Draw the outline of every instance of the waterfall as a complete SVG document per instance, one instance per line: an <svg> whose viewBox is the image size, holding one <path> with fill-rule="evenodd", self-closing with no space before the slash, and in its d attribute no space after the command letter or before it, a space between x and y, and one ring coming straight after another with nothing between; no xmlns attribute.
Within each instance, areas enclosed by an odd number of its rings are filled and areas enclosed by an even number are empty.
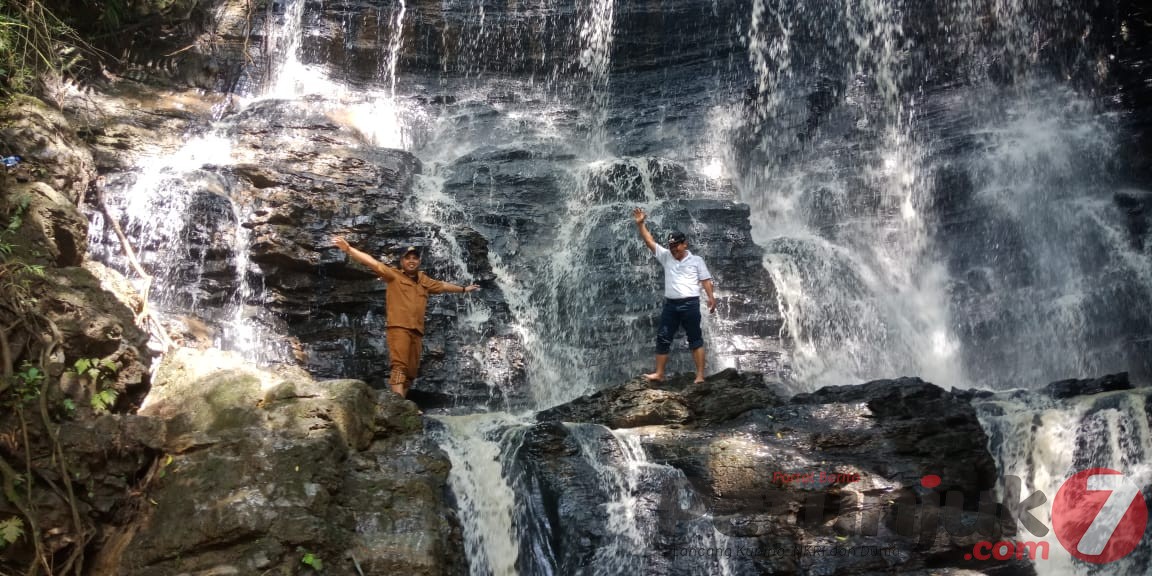
<svg viewBox="0 0 1152 576"><path fill-rule="evenodd" d="M457 413L495 408L525 387L529 409L555 406L650 370L662 272L638 237L629 209L643 207L657 236L677 227L689 233L691 249L729 272L717 288L726 304L704 323L711 371L726 367L767 371L799 390L910 374L944 386L1032 390L1054 379L1125 369L1152 334L1152 248L1135 240L1115 199L1120 192L1147 193L1117 176L1123 119L1042 65L1048 41L1080 46L1085 17L1066 1L766 0L664 4L544 1L503 5L477 0L391 4L356 13L342 5L339 62L324 62L313 27L327 7L288 0L268 3L260 65L250 69L236 105L283 113L282 140L308 134L294 119L355 133L347 150L401 149L420 160L391 234L426 238L444 279L483 277L485 291L443 305L459 339L472 345L458 375L481 382L481 396L443 410ZM249 225L270 207L233 198L230 170L249 161L234 155L235 114L189 135L180 150L159 152L109 181L120 191L110 202L157 279L149 299L164 315L201 315L222 324L216 342L261 363L287 359L286 327L269 304ZM659 548L685 536L716 550L727 546L679 469L647 460L642 433L566 423L579 465L593 472L604 539L589 574L619 574L659 567L669 573L743 573L723 558L695 558L672 568ZM516 458L529 428L528 416L493 413L436 417L431 432L452 461L451 488L456 498L472 575L546 573L558 563L547 536L568 527L549 525L541 503L525 498L532 476ZM1112 466L1148 484L1144 399L1118 394L1075 402L1028 404L1000 394L980 408L1001 469L1052 495L1069 472L1091 465ZM339 334L344 373L360 377L382 367L383 341L360 342L359 331L380 331L384 319L376 307L361 314L310 309L319 331ZM100 215L91 227L92 255L125 270ZM306 276L318 293L335 281L320 261ZM692 368L682 340L673 351L670 372ZM1047 566L1056 574L1077 573L1083 567L1064 557ZM381 32L360 35L353 24L372 16ZM1123 564L1130 575L1150 556L1144 548ZM490 270L474 271L473 251L483 251ZM382 223L365 216L355 225L368 230ZM523 355L500 356L507 341Z"/></svg>
<svg viewBox="0 0 1152 576"><path fill-rule="evenodd" d="M389 95L394 101L396 94L396 89L397 67L403 39L404 21L407 6L405 0L400 0L392 36L389 43L386 75L389 85Z"/></svg>
<svg viewBox="0 0 1152 576"><path fill-rule="evenodd" d="M280 2L268 2L269 16L265 23L268 28L265 37L266 66L264 94L271 97L282 98L291 98L299 95L308 88L317 77L318 71L303 64L299 54L304 33L304 24L305 0L284 0ZM274 14L276 7L280 7L284 11L278 15Z"/></svg>
<svg viewBox="0 0 1152 576"><path fill-rule="evenodd" d="M514 576L519 573L516 567L518 548L513 521L515 495L502 470L502 463L508 453L518 448L517 420L505 414L439 417L444 426L443 433L434 433L434 438L448 455L452 463L449 481L456 499L472 576Z"/></svg>
<svg viewBox="0 0 1152 576"><path fill-rule="evenodd" d="M588 87L592 119L591 133L589 147L599 155L604 154L606 124L610 93L608 89L613 33L615 0L594 0L590 4L580 22L581 49L578 60L589 76Z"/></svg>
<svg viewBox="0 0 1152 576"><path fill-rule="evenodd" d="M895 0L819 4L755 1L748 36L750 65L755 79L748 132L733 134L748 141L727 162L746 167L739 194L753 207L753 237L768 250L764 261L776 285L785 326L781 336L791 342L796 382L803 388L867 380L894 374L917 374L946 387L1034 387L1059 378L1128 369L1142 335L1151 330L1152 292L1145 249L1133 246L1113 197L1124 189L1109 182L1117 125L1092 102L1050 79L1039 69L1036 37L1051 37L1053 42L1083 43L1072 32L1085 18L1073 5L1059 2L1045 9L1018 2L992 2L992 23L980 2L960 2L939 14ZM928 84L935 70L926 68L923 81L909 75L929 64L917 48L925 43L950 56L945 62L956 81L946 93ZM991 71L1014 82L1008 89L987 81Z"/></svg>
<svg viewBox="0 0 1152 576"><path fill-rule="evenodd" d="M215 287L218 278L246 280L246 267L242 264L211 261L207 250L192 248L232 243L239 232L237 216L228 198L227 183L216 175L200 170L205 165L231 163L231 142L217 134L202 134L190 137L177 151L158 151L139 159L136 172L116 175L99 185L124 189L122 194L106 198L109 216L119 222L139 256L142 266L152 275L150 285L129 273L136 287L149 297L150 306L164 314L201 314L207 317L215 317L214 308L224 302L235 301L243 290L228 292ZM91 217L89 228L90 256L126 272L131 270L102 212ZM223 222L221 231L198 222L197 214ZM209 282L196 282L201 278L209 278Z"/></svg>
<svg viewBox="0 0 1152 576"><path fill-rule="evenodd" d="M977 252L958 256L969 266L965 277L956 281L956 299L968 313L956 319L965 340L965 351L973 360L970 370L977 382L999 384L1009 387L1029 387L1063 377L1098 374L1127 369L1132 325L1152 316L1152 263L1133 248L1113 196L1118 192L1096 173L1118 149L1108 119L1097 116L1082 98L1052 85L1032 86L1023 97L1003 99L1007 106L974 130L985 152L969 160L974 192L974 208L992 222L977 227L984 235ZM993 343L989 336L1010 340L1007 346Z"/></svg>
<svg viewBox="0 0 1152 576"><path fill-rule="evenodd" d="M670 520L684 523L683 532L673 538L674 545L724 551L728 546L727 538L715 529L707 515L692 516L675 512L693 508L692 500L697 497L684 480L683 472L673 467L650 462L642 445L640 433L630 430L606 430L599 425L567 424L568 429L606 492L604 507L607 529L612 538L598 547L592 562L592 574L663 573L667 570L675 573L728 575L732 573L731 559L722 553L677 559L677 566L656 570L654 564L668 562L668 558L659 557L660 528L667 528ZM606 440L615 444L620 456L618 461L609 458L602 444ZM676 510L664 509L656 505L670 503L653 497L674 492L675 502L671 503Z"/></svg>

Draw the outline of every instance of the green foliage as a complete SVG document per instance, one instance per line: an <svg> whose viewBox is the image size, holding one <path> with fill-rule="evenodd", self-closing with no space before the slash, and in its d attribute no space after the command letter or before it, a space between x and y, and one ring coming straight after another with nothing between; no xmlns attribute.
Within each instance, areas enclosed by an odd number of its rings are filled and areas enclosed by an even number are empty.
<svg viewBox="0 0 1152 576"><path fill-rule="evenodd" d="M91 406L97 412L107 411L114 404L118 393L113 389L101 387L121 368L120 364L107 359L89 358L80 358L67 370L88 379L94 392L91 398Z"/></svg>
<svg viewBox="0 0 1152 576"><path fill-rule="evenodd" d="M1 549L16 542L24 534L23 527L23 521L17 517L12 517L6 520L0 521L0 549Z"/></svg>
<svg viewBox="0 0 1152 576"><path fill-rule="evenodd" d="M53 5L66 10L83 11L74 15L55 12L39 0L0 0L0 92L23 93L31 91L37 78L50 72L62 75L81 70L86 56L99 54L81 36L74 27L67 24L61 15L87 28L119 23L119 11L123 10L123 0L105 0L104 4L87 2L76 3L62 2ZM98 17L93 19L87 12L97 11ZM114 12L110 19L103 16L107 12Z"/></svg>
<svg viewBox="0 0 1152 576"><path fill-rule="evenodd" d="M26 212L31 199L29 195L26 194L19 197L9 210L8 218L8 222L0 231L0 261L7 262L11 256L15 247L12 242L23 222L23 218Z"/></svg>
<svg viewBox="0 0 1152 576"><path fill-rule="evenodd" d="M104 389L93 395L91 399L91 404L94 410L98 412L108 411L115 401L117 397L116 391L109 389Z"/></svg>
<svg viewBox="0 0 1152 576"><path fill-rule="evenodd" d="M115 374L121 367L119 363L107 359L87 358L80 358L74 362L73 371L79 375L86 376L98 383L101 379Z"/></svg>
<svg viewBox="0 0 1152 576"><path fill-rule="evenodd" d="M71 30L62 30L60 21L37 0L0 0L0 86L12 92L29 92L36 77L43 72L58 69L59 59L56 55L60 48L60 38L62 33L66 36Z"/></svg>
<svg viewBox="0 0 1152 576"><path fill-rule="evenodd" d="M304 551L303 555L301 559L302 564L307 565L317 572L321 572L323 569L323 561L317 556L310 552ZM299 552L302 549L298 549Z"/></svg>
<svg viewBox="0 0 1152 576"><path fill-rule="evenodd" d="M10 237L15 235L21 226L23 221L23 217L26 212L31 200L31 196L27 194L22 194L16 201L13 207L13 211L8 222L0 236L6 237Z"/></svg>
<svg viewBox="0 0 1152 576"><path fill-rule="evenodd" d="M34 302L28 294L28 283L30 276L43 277L44 269L42 265L28 263L13 257L15 241L31 200L31 196L24 194L8 210L8 222L0 231L0 287L9 297L5 299L13 310L24 311Z"/></svg>
<svg viewBox="0 0 1152 576"><path fill-rule="evenodd" d="M26 361L21 365L21 369L13 374L8 388L12 394L11 398L6 399L5 404L12 405L36 399L40 393L40 382L46 376L40 368Z"/></svg>

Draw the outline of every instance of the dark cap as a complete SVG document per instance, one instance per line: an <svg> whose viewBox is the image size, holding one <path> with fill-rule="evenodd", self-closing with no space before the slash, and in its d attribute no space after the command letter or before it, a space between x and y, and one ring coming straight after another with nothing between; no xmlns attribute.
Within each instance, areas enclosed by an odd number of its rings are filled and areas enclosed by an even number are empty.
<svg viewBox="0 0 1152 576"><path fill-rule="evenodd" d="M669 235L667 241L667 245L671 246L672 245L681 243L686 241L686 237L684 233L679 231L672 231Z"/></svg>
<svg viewBox="0 0 1152 576"><path fill-rule="evenodd" d="M403 246L397 251L398 258L403 258L410 253L416 253L417 256L422 258L422 251L420 247L413 245L409 245Z"/></svg>

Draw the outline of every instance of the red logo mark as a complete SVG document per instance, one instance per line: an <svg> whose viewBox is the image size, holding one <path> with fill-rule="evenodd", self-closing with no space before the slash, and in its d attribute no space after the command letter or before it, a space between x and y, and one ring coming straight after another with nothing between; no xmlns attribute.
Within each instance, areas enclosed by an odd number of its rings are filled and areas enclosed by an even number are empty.
<svg viewBox="0 0 1152 576"><path fill-rule="evenodd" d="M1115 561L1131 553L1143 538L1148 518L1148 508L1139 487L1120 472L1105 468L1094 468L1079 472L1066 480L1061 486L1053 502L1052 513L1053 529L1061 544L1074 557L1088 562L1101 564Z"/></svg>

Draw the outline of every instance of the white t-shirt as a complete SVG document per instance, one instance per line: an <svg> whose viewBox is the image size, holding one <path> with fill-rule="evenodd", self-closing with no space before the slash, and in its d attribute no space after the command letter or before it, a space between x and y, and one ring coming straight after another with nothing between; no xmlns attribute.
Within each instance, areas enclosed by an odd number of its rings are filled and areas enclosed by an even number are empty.
<svg viewBox="0 0 1152 576"><path fill-rule="evenodd" d="M687 250L685 257L681 260L676 260L668 249L657 245L653 253L654 257L662 264L665 270L665 297L671 299L680 299L700 296L700 282L711 279L712 277L703 259Z"/></svg>

